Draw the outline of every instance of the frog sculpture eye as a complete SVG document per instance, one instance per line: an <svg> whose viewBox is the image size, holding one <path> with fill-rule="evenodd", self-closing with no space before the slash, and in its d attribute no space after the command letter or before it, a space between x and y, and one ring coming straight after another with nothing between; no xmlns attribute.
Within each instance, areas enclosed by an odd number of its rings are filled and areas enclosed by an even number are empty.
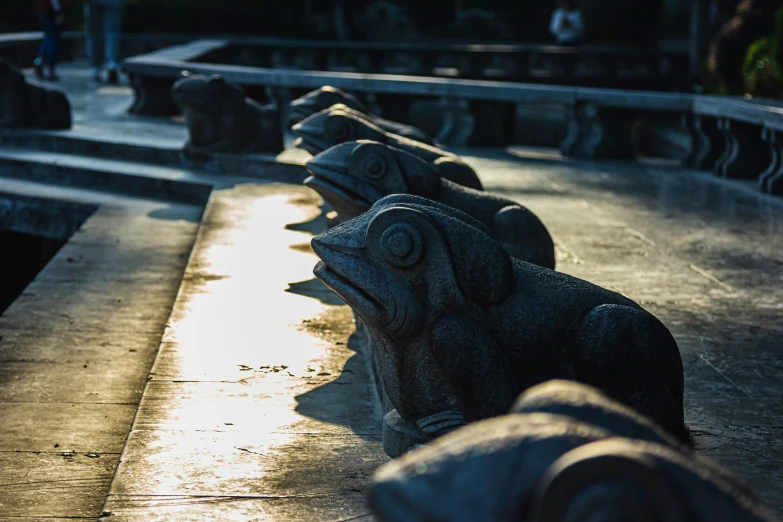
<svg viewBox="0 0 783 522"><path fill-rule="evenodd" d="M354 134L352 123L348 118L341 114L336 114L328 117L325 123L325 130L330 139L331 139L337 143L342 143L349 140Z"/></svg>
<svg viewBox="0 0 783 522"><path fill-rule="evenodd" d="M424 241L420 232L414 227L408 224L402 223L392 225L383 233L380 244L382 253L385 259L394 266L403 267L409 267L415 264L420 260L423 251Z"/></svg>
<svg viewBox="0 0 783 522"><path fill-rule="evenodd" d="M381 178L387 173L387 163L385 158L377 154L372 154L363 161L362 166L362 173L368 178L376 180Z"/></svg>

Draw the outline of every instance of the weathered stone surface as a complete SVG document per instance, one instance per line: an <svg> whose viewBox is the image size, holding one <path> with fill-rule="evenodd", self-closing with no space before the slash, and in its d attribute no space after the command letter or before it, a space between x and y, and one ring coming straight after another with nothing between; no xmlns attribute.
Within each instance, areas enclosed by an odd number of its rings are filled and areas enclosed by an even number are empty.
<svg viewBox="0 0 783 522"><path fill-rule="evenodd" d="M345 222L365 212L382 197L394 194L412 194L445 204L464 212L481 222L513 257L551 269L555 267L554 243L544 224L529 210L513 201L481 191L470 189L443 179L432 165L407 152L375 142L362 140L338 145L319 154L307 163L306 168L313 175L305 180L305 185L319 193L338 213L338 222Z"/></svg>
<svg viewBox="0 0 783 522"><path fill-rule="evenodd" d="M51 129L69 129L71 125L71 106L64 92L27 79L23 73L10 63L0 58L0 128L7 127L29 127Z"/></svg>
<svg viewBox="0 0 783 522"><path fill-rule="evenodd" d="M430 145L434 144L432 137L424 131L415 127L384 119L372 113L369 108L355 97L338 88L325 86L301 97L291 102L291 113L288 126L293 126L314 114L338 104L342 104L354 110L362 113L376 125L385 131Z"/></svg>
<svg viewBox="0 0 783 522"><path fill-rule="evenodd" d="M313 272L361 316L386 392L399 415L431 439L472 421L506 413L520 391L550 379L569 379L600 387L613 398L638 409L680 438L688 437L683 420L683 368L676 342L663 324L630 299L576 278L513 259L489 234L487 227L458 210L416 196L396 195L380 199L368 212L313 238L313 250L322 259Z"/></svg>
<svg viewBox="0 0 783 522"><path fill-rule="evenodd" d="M247 153L252 152L280 152L283 148L282 130L280 124L279 111L273 106L260 104L246 97L243 89L238 85L226 81L220 76L186 75L175 83L172 89L172 94L174 101L184 114L189 130L189 139L184 150L192 155L210 155L217 152Z"/></svg>
<svg viewBox="0 0 783 522"><path fill-rule="evenodd" d="M568 382L550 382L529 390L520 398L510 415L482 421L461 429L382 467L376 475L370 501L374 512L383 522L484 520L488 521L603 520L723 522L775 521L773 517L739 479L713 461L695 455L647 419L589 387Z"/></svg>
<svg viewBox="0 0 783 522"><path fill-rule="evenodd" d="M448 180L473 189L482 190L482 186L475 171L461 160L458 156L449 152L387 132L370 121L363 113L355 111L344 105L335 105L307 118L294 126L292 130L298 137L296 145L310 153L316 155L333 146L343 143L364 139L375 141L406 151L434 165L441 176Z"/></svg>

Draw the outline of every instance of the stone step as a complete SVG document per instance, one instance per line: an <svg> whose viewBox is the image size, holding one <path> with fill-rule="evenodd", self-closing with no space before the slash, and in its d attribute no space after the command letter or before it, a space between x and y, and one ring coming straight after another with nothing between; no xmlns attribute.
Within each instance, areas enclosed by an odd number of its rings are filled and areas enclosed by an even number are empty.
<svg viewBox="0 0 783 522"><path fill-rule="evenodd" d="M192 172L180 169L153 166L144 164L49 152L44 152L15 147L5 147L0 150L0 176L5 177L108 192L119 193L129 196L197 204L205 204L212 192L212 185L198 181Z"/></svg>
<svg viewBox="0 0 783 522"><path fill-rule="evenodd" d="M72 131L18 130L5 131L0 134L0 142L11 146L32 148L50 152L81 155L96 158L131 161L139 163L149 163L161 166L182 166L181 148L171 144L161 144L139 143L105 134L98 136Z"/></svg>
<svg viewBox="0 0 783 522"><path fill-rule="evenodd" d="M66 241L98 207L94 205L88 205L83 203L52 198L35 197L22 193L4 190L5 187L0 186L0 230L8 230L18 233L42 236L51 239Z"/></svg>
<svg viewBox="0 0 783 522"><path fill-rule="evenodd" d="M0 144L16 148L28 148L52 153L84 156L91 159L103 159L115 161L123 161L216 174L227 174L262 178L295 183L301 182L306 176L300 161L281 160L274 154L215 154L211 160L199 162L185 157L182 152L182 145L175 140L168 139L158 140L146 139L140 140L138 136L124 137L115 133L96 134L94 130L90 132L73 130L63 131L29 130L0 130Z"/></svg>

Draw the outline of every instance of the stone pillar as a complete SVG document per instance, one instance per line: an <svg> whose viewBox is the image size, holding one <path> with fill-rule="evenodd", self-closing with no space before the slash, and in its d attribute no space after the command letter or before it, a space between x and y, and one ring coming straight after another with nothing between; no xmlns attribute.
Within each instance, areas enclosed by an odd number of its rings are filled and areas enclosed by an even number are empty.
<svg viewBox="0 0 783 522"><path fill-rule="evenodd" d="M783 192L783 132L764 127L761 133L761 139L765 143L769 150L769 162L766 168L759 177L759 188L764 192L781 195Z"/></svg>
<svg viewBox="0 0 783 522"><path fill-rule="evenodd" d="M572 109L568 125L566 137L561 144L561 153L566 156L584 159L626 159L635 157L635 149L632 139L633 124L635 119L630 111L615 108L603 107L590 102L577 102Z"/></svg>
<svg viewBox="0 0 783 522"><path fill-rule="evenodd" d="M129 73L131 87L133 88L134 94L134 102L128 110L128 112L135 114L154 116L173 116L181 113L174 103L171 94L171 90L174 83L175 79L139 75L134 73Z"/></svg>
<svg viewBox="0 0 783 522"><path fill-rule="evenodd" d="M696 114L688 114L683 116L683 125L691 136L691 151L684 161L684 167L700 170L712 170L723 153L725 146L725 141L717 127L717 120Z"/></svg>
<svg viewBox="0 0 783 522"><path fill-rule="evenodd" d="M290 106L292 100L294 99L290 88L282 87L267 87L266 90L267 98L271 100L277 108L280 119L280 128L285 136L286 128L287 130L291 111Z"/></svg>
<svg viewBox="0 0 783 522"><path fill-rule="evenodd" d="M436 137L436 141L448 146L462 147L467 146L470 138L473 133L475 125L475 119L471 113L467 100L461 99L445 98L441 98L440 103L443 110L443 115L442 126Z"/></svg>
<svg viewBox="0 0 783 522"><path fill-rule="evenodd" d="M722 177L740 179L757 179L770 163L770 149L761 139L761 128L757 125L732 120L725 118L719 118L716 126L723 136L724 142L724 148L723 153L715 164L715 173Z"/></svg>

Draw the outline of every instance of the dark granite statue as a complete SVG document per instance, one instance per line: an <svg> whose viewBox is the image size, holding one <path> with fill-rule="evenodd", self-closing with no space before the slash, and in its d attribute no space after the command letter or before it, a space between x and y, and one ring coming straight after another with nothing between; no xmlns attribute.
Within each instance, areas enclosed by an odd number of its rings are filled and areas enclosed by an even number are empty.
<svg viewBox="0 0 783 522"><path fill-rule="evenodd" d="M363 113L366 118L385 131L430 145L434 144L432 137L422 130L415 127L387 120L371 113L371 111L355 97L340 89L329 86L325 86L320 89L311 92L291 102L291 113L289 121L289 127L295 125L313 114L329 108L334 105L341 104L353 110Z"/></svg>
<svg viewBox="0 0 783 522"><path fill-rule="evenodd" d="M351 109L344 105L335 105L307 118L293 127L292 131L299 137L295 145L314 155L316 155L337 144L364 139L382 143L406 151L434 165L441 177L458 184L479 190L483 189L478 177L473 169L462 161L458 156L428 145L386 132L367 119L366 115Z"/></svg>
<svg viewBox="0 0 783 522"><path fill-rule="evenodd" d="M383 522L457 522L464 521L508 522L591 521L688 522L774 522L775 518L739 480L715 462L699 456L679 444L650 421L591 388L570 382L553 381L527 391L520 399L511 414L474 423L385 465L377 472L369 498L374 514Z"/></svg>
<svg viewBox="0 0 783 522"><path fill-rule="evenodd" d="M184 114L189 130L189 140L185 147L186 152L195 155L209 155L215 153L280 153L283 149L283 142L279 111L273 105L262 105L246 96L241 86L229 82L217 75L209 77L201 75L186 75L175 83L172 89L172 96L175 103Z"/></svg>
<svg viewBox="0 0 783 522"><path fill-rule="evenodd" d="M510 200L461 186L441 178L432 165L409 153L375 142L364 140L337 145L319 154L305 165L312 175L303 182L322 196L338 214L338 222L348 221L365 212L382 197L393 194L413 194L451 206L468 214L486 226L493 236L513 257L551 269L555 267L554 243L544 224L528 209Z"/></svg>
<svg viewBox="0 0 783 522"><path fill-rule="evenodd" d="M28 79L20 70L10 63L0 58L0 127L19 128L66 129L71 128L71 106L64 92Z"/></svg>
<svg viewBox="0 0 783 522"><path fill-rule="evenodd" d="M628 298L579 279L511 258L483 224L455 209L417 196L395 195L380 199L368 212L312 238L312 247L321 260L313 272L361 316L384 387L399 417L420 432L423 440L431 439L470 422L506 413L522 390L551 379L569 379L600 387L614 398L641 411L678 437L688 438L683 419L683 368L676 342L662 323Z"/></svg>

